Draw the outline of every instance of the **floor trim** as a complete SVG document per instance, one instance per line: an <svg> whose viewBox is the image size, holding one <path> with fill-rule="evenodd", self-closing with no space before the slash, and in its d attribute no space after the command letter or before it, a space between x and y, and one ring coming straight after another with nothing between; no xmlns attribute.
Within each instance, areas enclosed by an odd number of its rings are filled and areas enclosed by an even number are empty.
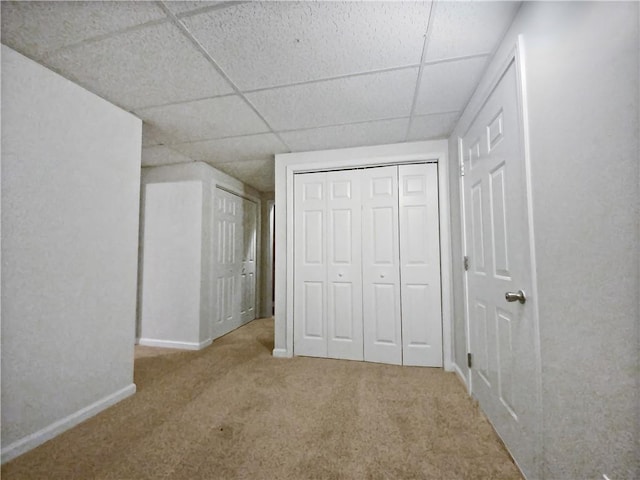
<svg viewBox="0 0 640 480"><path fill-rule="evenodd" d="M213 340L209 339L199 343L193 342L189 342L175 341L156 339L144 338L140 338L138 344L144 346L167 348L181 349L186 350L199 350L211 345Z"/></svg>
<svg viewBox="0 0 640 480"><path fill-rule="evenodd" d="M70 415L59 420L40 430L14 442L1 450L0 455L2 464L7 462L29 451L104 410L132 395L136 392L136 385L133 383L75 412Z"/></svg>

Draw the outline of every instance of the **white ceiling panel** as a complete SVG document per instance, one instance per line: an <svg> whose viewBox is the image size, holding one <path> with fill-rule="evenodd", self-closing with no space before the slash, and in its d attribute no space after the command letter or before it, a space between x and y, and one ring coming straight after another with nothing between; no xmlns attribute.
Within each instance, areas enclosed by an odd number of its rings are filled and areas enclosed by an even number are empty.
<svg viewBox="0 0 640 480"><path fill-rule="evenodd" d="M172 145L172 148L183 153L196 161L223 163L221 162L225 162L264 159L273 159L273 155L277 153L285 153L289 151L273 133L262 134L203 141Z"/></svg>
<svg viewBox="0 0 640 480"><path fill-rule="evenodd" d="M464 2L447 1L434 3L433 20L425 59L429 61L478 54L491 53L507 29L520 5L520 2L509 1L491 2L480 1L472 2Z"/></svg>
<svg viewBox="0 0 640 480"><path fill-rule="evenodd" d="M446 113L414 117L409 132L407 139L409 141L414 141L438 139L448 137L454 129L457 120L461 112L456 112L452 113Z"/></svg>
<svg viewBox="0 0 640 480"><path fill-rule="evenodd" d="M294 152L353 147L365 145L375 145L400 142L404 141L410 119L406 118L346 125L326 127L314 129L286 132L279 133Z"/></svg>
<svg viewBox="0 0 640 480"><path fill-rule="evenodd" d="M142 149L142 167L166 165L180 163L188 163L194 161L188 157L165 146L160 145L158 146L154 146Z"/></svg>
<svg viewBox="0 0 640 480"><path fill-rule="evenodd" d="M246 95L275 130L289 130L333 125L343 123L349 123L401 117L409 115L417 78L417 67L400 70L325 81L251 93Z"/></svg>
<svg viewBox="0 0 640 480"><path fill-rule="evenodd" d="M143 121L142 132L142 148L158 145L169 143L166 140L166 135L160 130L154 126L147 123Z"/></svg>
<svg viewBox="0 0 640 480"><path fill-rule="evenodd" d="M237 6L209 12L182 19L190 32L197 38L235 83L244 90L287 84L373 70L420 63L430 6L429 2L250 2Z"/></svg>
<svg viewBox="0 0 640 480"><path fill-rule="evenodd" d="M426 114L459 111L463 109L477 85L489 57L479 57L470 59L447 62L424 66L416 105L415 114L419 115Z"/></svg>
<svg viewBox="0 0 640 480"><path fill-rule="evenodd" d="M166 133L177 142L187 142L241 135L267 132L268 128L256 113L237 95L228 96L162 106L139 110L135 112L140 118Z"/></svg>
<svg viewBox="0 0 640 480"><path fill-rule="evenodd" d="M100 2L90 1L72 2L31 1L10 2L2 1L1 6L1 37L3 43L34 59L41 59L44 55L57 49L77 43L87 39L115 32L125 28L164 18L164 14L160 8L152 2Z"/></svg>
<svg viewBox="0 0 640 480"><path fill-rule="evenodd" d="M258 160L252 160L233 162L211 164L216 168L238 179L262 192L273 192L275 188L274 159L260 159Z"/></svg>
<svg viewBox="0 0 640 480"><path fill-rule="evenodd" d="M101 96L128 109L188 100L229 93L233 90L200 52L196 50L178 29L171 23L149 26L99 41L64 50L46 58L45 63Z"/></svg>

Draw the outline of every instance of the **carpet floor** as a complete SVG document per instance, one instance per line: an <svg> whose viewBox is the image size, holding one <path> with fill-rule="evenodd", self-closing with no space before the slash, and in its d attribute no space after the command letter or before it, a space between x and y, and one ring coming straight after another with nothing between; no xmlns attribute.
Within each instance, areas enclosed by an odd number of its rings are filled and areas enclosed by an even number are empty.
<svg viewBox="0 0 640 480"><path fill-rule="evenodd" d="M138 393L2 467L2 479L111 479L115 480L170 479L180 480L217 479L522 479L521 475L493 430L454 374L431 368L405 367L360 362L309 358L277 359L270 356L273 345L273 319L259 319L215 341L212 346L197 352L191 352L136 346L135 379Z"/></svg>

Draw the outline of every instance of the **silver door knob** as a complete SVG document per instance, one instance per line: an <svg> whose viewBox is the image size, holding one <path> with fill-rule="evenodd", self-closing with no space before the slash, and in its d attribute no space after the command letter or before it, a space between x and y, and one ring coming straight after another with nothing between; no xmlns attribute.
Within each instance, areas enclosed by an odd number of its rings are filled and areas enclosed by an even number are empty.
<svg viewBox="0 0 640 480"><path fill-rule="evenodd" d="M343 275L344 274L340 273L339 272L338 277L342 277Z"/></svg>
<svg viewBox="0 0 640 480"><path fill-rule="evenodd" d="M524 291L522 290L518 290L518 292L506 292L505 294L505 298L507 302L512 302L519 301L523 305L526 301L526 296Z"/></svg>

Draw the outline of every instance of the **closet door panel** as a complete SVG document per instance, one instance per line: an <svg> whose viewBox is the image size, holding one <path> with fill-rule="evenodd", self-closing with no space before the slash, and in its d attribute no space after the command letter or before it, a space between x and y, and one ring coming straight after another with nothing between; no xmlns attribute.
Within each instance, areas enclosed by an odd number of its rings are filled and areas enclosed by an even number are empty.
<svg viewBox="0 0 640 480"><path fill-rule="evenodd" d="M294 354L301 355L327 357L327 327L326 258L326 172L294 175L294 194L295 198L294 221Z"/></svg>
<svg viewBox="0 0 640 480"><path fill-rule="evenodd" d="M361 208L359 171L346 171L326 173L327 203L327 284L328 302L327 311L328 357L358 360L363 360L362 294L361 247Z"/></svg>
<svg viewBox="0 0 640 480"><path fill-rule="evenodd" d="M364 359L368 361L396 364L401 364L402 358L400 292L398 222L398 193L397 166L366 169L361 171L362 201L362 243Z"/></svg>
<svg viewBox="0 0 640 480"><path fill-rule="evenodd" d="M255 319L256 315L255 305L256 301L255 295L256 277L256 248L257 226L257 204L251 200L245 199L241 199L242 205L242 229L241 276L241 316L243 324Z"/></svg>
<svg viewBox="0 0 640 480"><path fill-rule="evenodd" d="M439 231L437 164L399 165L400 252L401 272L403 364L410 365L439 367L443 365L442 356L442 336Z"/></svg>

